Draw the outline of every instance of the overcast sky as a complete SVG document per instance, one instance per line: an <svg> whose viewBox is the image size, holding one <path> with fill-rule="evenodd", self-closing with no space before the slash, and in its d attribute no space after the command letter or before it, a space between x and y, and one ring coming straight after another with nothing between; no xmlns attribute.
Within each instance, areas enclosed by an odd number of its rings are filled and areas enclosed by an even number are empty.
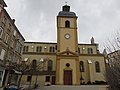
<svg viewBox="0 0 120 90"><path fill-rule="evenodd" d="M57 42L57 35L56 21L56 17L61 9L62 11L62 6L66 4L64 3L67 1L68 5L72 6L71 7L71 11L75 12L78 17L78 42L81 43L90 43L91 36L95 38L95 42L100 44L99 46L101 50L101 52L104 47L104 44L107 39L108 41L108 38L112 38L113 34L118 32L120 28L120 0L9 0L5 0L6 4L7 2L8 7L6 8L12 18L16 19L16 22L15 22L18 28L26 40L27 41L53 42Z"/></svg>

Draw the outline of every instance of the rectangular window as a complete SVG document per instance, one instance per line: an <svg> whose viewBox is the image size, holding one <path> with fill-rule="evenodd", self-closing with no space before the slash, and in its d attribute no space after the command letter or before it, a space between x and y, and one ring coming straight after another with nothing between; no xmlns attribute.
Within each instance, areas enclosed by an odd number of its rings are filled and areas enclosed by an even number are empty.
<svg viewBox="0 0 120 90"><path fill-rule="evenodd" d="M19 52L19 44L20 43L16 42L16 51Z"/></svg>
<svg viewBox="0 0 120 90"><path fill-rule="evenodd" d="M24 46L23 51L24 52L28 52L29 46Z"/></svg>
<svg viewBox="0 0 120 90"><path fill-rule="evenodd" d="M27 82L30 82L32 78L32 76L27 76Z"/></svg>
<svg viewBox="0 0 120 90"><path fill-rule="evenodd" d="M42 51L42 47L41 46L37 46L36 51L38 53L40 53Z"/></svg>
<svg viewBox="0 0 120 90"><path fill-rule="evenodd" d="M5 41L6 44L8 41L9 35L7 33L5 36L4 42Z"/></svg>
<svg viewBox="0 0 120 90"><path fill-rule="evenodd" d="M11 24L9 22L8 27L11 31Z"/></svg>
<svg viewBox="0 0 120 90"><path fill-rule="evenodd" d="M7 20L5 16L4 16L2 20L2 22L5 26Z"/></svg>
<svg viewBox="0 0 120 90"><path fill-rule="evenodd" d="M19 53L23 52L22 51L22 46L20 46L19 49Z"/></svg>
<svg viewBox="0 0 120 90"><path fill-rule="evenodd" d="M55 48L54 47L50 47L49 52L55 53L53 52L55 52Z"/></svg>
<svg viewBox="0 0 120 90"><path fill-rule="evenodd" d="M4 28L0 27L0 39L2 37L3 29Z"/></svg>
<svg viewBox="0 0 120 90"><path fill-rule="evenodd" d="M16 30L14 30L14 34L12 35L16 36Z"/></svg>
<svg viewBox="0 0 120 90"><path fill-rule="evenodd" d="M52 52L52 47L50 47L49 52Z"/></svg>
<svg viewBox="0 0 120 90"><path fill-rule="evenodd" d="M50 76L46 76L46 80L44 81L49 82L50 82Z"/></svg>
<svg viewBox="0 0 120 90"><path fill-rule="evenodd" d="M5 51L3 48L0 54L0 59L3 60L4 59Z"/></svg>
<svg viewBox="0 0 120 90"><path fill-rule="evenodd" d="M10 45L13 49L14 46L14 40L12 38Z"/></svg>
<svg viewBox="0 0 120 90"><path fill-rule="evenodd" d="M88 48L88 54L93 54L93 49L92 48Z"/></svg>

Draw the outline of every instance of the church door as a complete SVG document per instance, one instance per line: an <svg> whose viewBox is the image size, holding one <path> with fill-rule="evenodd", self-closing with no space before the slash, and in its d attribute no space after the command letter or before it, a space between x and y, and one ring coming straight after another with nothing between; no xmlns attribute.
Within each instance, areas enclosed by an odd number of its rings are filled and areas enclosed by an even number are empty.
<svg viewBox="0 0 120 90"><path fill-rule="evenodd" d="M64 73L64 85L72 85L72 70L65 70Z"/></svg>

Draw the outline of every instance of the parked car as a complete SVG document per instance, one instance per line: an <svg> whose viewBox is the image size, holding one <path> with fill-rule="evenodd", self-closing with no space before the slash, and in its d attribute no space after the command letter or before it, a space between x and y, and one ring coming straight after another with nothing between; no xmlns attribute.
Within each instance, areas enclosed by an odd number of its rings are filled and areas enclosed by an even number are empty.
<svg viewBox="0 0 120 90"><path fill-rule="evenodd" d="M25 88L23 87L21 87L17 90L25 90Z"/></svg>
<svg viewBox="0 0 120 90"><path fill-rule="evenodd" d="M8 90L17 90L17 86L15 85L9 85Z"/></svg>

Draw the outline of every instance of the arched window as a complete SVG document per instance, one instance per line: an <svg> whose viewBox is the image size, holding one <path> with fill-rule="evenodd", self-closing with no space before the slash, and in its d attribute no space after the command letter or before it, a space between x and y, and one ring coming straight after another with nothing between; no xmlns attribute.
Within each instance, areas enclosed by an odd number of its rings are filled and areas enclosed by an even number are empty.
<svg viewBox="0 0 120 90"><path fill-rule="evenodd" d="M97 62L96 60L95 65L96 72L100 72L100 65L98 61Z"/></svg>
<svg viewBox="0 0 120 90"><path fill-rule="evenodd" d="M70 27L70 21L66 20L65 23L65 27L68 28Z"/></svg>
<svg viewBox="0 0 120 90"><path fill-rule="evenodd" d="M80 72L84 72L84 62L82 61L81 60L79 64Z"/></svg>
<svg viewBox="0 0 120 90"><path fill-rule="evenodd" d="M48 62L48 71L52 71L53 62L54 61L50 60Z"/></svg>
<svg viewBox="0 0 120 90"><path fill-rule="evenodd" d="M35 70L36 70L37 65L37 61L35 60L33 60L32 63L32 69Z"/></svg>

